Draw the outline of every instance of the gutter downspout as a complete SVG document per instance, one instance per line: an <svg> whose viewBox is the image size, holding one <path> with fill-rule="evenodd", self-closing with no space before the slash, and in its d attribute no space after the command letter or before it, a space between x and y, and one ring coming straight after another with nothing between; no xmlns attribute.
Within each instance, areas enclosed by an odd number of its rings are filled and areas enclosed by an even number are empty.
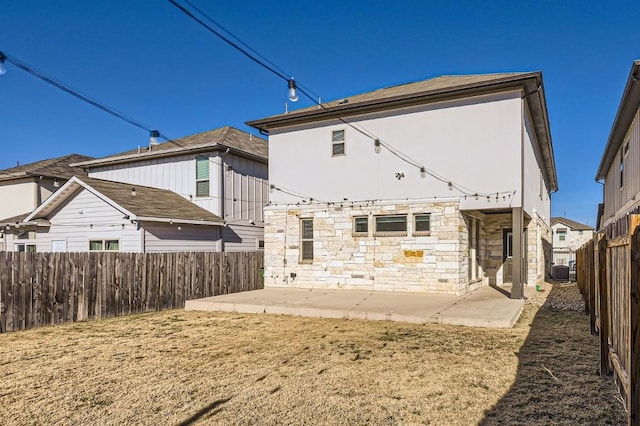
<svg viewBox="0 0 640 426"><path fill-rule="evenodd" d="M227 155L230 151L230 148L227 148L225 152L218 155L219 177L219 206L220 216L224 222L225 220L225 176L224 163L223 156ZM224 244L223 231L220 227L219 233L220 231L220 251L224 251Z"/></svg>

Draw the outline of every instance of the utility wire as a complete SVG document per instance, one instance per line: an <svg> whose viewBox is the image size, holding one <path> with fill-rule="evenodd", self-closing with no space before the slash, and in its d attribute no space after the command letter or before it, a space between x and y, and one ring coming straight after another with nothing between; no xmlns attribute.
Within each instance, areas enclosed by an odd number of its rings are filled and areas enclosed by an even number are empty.
<svg viewBox="0 0 640 426"><path fill-rule="evenodd" d="M272 62L267 59L219 24L198 8L189 0L183 0L201 15L205 19L225 32L237 42L234 42L196 16L190 11L180 4L175 0L168 1L189 17L198 23L210 32L240 52L249 59L287 82L291 82L292 78L288 77L287 73ZM421 174L425 173L457 190L466 195L475 195L474 191L445 178L428 169L424 166L388 143L380 139L360 125L357 126L347 121L335 113L335 117L341 122L386 148L390 153L408 164L413 166L420 170ZM324 110L330 112L328 108L320 102L318 95L315 97L311 95L309 90L296 81L295 86L298 90L315 104Z"/></svg>
<svg viewBox="0 0 640 426"><path fill-rule="evenodd" d="M9 56L0 51L0 58L8 62L34 76L67 93L105 112L136 127L145 130L151 134L157 131L156 136L160 137L165 140L171 140L155 129L130 117L91 98L50 77L19 60L13 56Z"/></svg>

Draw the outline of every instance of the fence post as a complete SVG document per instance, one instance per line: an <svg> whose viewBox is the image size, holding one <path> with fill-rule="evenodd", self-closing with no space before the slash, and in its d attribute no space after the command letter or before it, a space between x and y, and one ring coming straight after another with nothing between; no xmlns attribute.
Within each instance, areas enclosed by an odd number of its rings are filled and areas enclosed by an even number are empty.
<svg viewBox="0 0 640 426"><path fill-rule="evenodd" d="M607 295L608 284L607 267L607 240L605 234L600 234L598 238L598 255L599 273L598 286L600 307L599 314L600 324L599 328L600 352L600 374L604 376L611 374L610 366L608 336L609 327L608 324L609 320L608 305L609 301Z"/></svg>
<svg viewBox="0 0 640 426"><path fill-rule="evenodd" d="M595 294L596 290L595 285L596 280L595 275L596 248L595 239L594 239L589 242L586 251L586 256L588 259L589 270L588 271L589 293L590 328L591 334L596 336L596 299Z"/></svg>
<svg viewBox="0 0 640 426"><path fill-rule="evenodd" d="M640 408L640 383L637 372L640 367L640 355L637 344L640 338L640 225L640 215L631 215L630 232L632 236L631 241L631 264L630 295L629 312L627 318L629 322L629 331L628 335L630 368L626 367L629 380L628 411L628 424L633 426L640 425L640 414L638 411Z"/></svg>

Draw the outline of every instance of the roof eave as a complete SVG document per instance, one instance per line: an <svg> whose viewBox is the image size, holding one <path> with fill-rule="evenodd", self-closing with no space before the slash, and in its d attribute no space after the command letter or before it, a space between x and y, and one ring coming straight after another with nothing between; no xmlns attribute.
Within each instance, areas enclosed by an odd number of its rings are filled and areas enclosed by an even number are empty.
<svg viewBox="0 0 640 426"><path fill-rule="evenodd" d="M220 226L224 226L226 222L222 221L216 221L198 220L175 218L149 217L143 217L137 216L131 220L143 222L158 222L176 224L190 224L199 225Z"/></svg>
<svg viewBox="0 0 640 426"><path fill-rule="evenodd" d="M114 157L110 157L78 163L71 164L71 166L88 168L141 161L151 159L173 157L177 155L185 155L195 153L211 151L225 151L228 149L233 154L264 163L268 162L268 158L254 154L219 143L212 143L188 148L175 148L163 151L138 153Z"/></svg>
<svg viewBox="0 0 640 426"><path fill-rule="evenodd" d="M324 105L315 109L305 109L299 112L293 112L245 122L250 126L267 132L271 129L314 121L323 120L360 114L393 108L398 108L446 99L484 93L519 86L525 80L538 77L542 74L537 70L536 72L525 73L493 80L487 82L473 83L445 88L428 90L409 94L396 95L384 98L341 105Z"/></svg>
<svg viewBox="0 0 640 426"><path fill-rule="evenodd" d="M595 179L597 181L604 180L621 145L629 127L633 120L640 104L640 73L640 60L634 60L623 94L618 110L615 117L605 149L603 153Z"/></svg>

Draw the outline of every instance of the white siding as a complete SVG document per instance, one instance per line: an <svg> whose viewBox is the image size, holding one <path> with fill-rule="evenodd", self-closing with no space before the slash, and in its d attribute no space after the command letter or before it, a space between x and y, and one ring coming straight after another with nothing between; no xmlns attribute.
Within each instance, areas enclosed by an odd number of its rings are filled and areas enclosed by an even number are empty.
<svg viewBox="0 0 640 426"><path fill-rule="evenodd" d="M513 91L504 93L373 114L364 117L348 119L357 126L361 126L421 164L445 178L444 183L429 176L422 178L418 169L399 159L384 148L377 154L372 140L340 122L330 121L272 131L269 138L270 150L269 176L271 185L325 202L340 202L345 198L352 200L458 197L462 193L449 190L446 180L450 180L467 188L473 192L491 194L516 191L513 197L482 199L475 208L516 207L521 205L520 195L521 91ZM331 131L345 129L345 156L332 156ZM298 203L301 199L274 189L270 194L271 203ZM398 180L395 173L404 173L404 177Z"/></svg>
<svg viewBox="0 0 640 426"><path fill-rule="evenodd" d="M605 179L604 192L604 208L603 219L605 223L627 212L639 198L640 188L640 109L639 109L627 133L621 146L608 171ZM619 169L621 156L624 156L623 185L621 189L620 182L620 174ZM627 142L629 143L629 150L625 156L623 152L624 147Z"/></svg>
<svg viewBox="0 0 640 426"><path fill-rule="evenodd" d="M121 252L141 252L141 237L136 225L123 218L125 213L108 204L87 190L82 189L48 218L51 224L50 228L39 228L37 238L37 252L47 252L52 250L51 240L65 240L68 252L85 252L89 250L89 241L96 239L119 239Z"/></svg>
<svg viewBox="0 0 640 426"><path fill-rule="evenodd" d="M219 227L215 226L166 224L160 223L144 223L145 252L172 252L195 251L204 251L209 252L216 251L220 251L220 246Z"/></svg>

